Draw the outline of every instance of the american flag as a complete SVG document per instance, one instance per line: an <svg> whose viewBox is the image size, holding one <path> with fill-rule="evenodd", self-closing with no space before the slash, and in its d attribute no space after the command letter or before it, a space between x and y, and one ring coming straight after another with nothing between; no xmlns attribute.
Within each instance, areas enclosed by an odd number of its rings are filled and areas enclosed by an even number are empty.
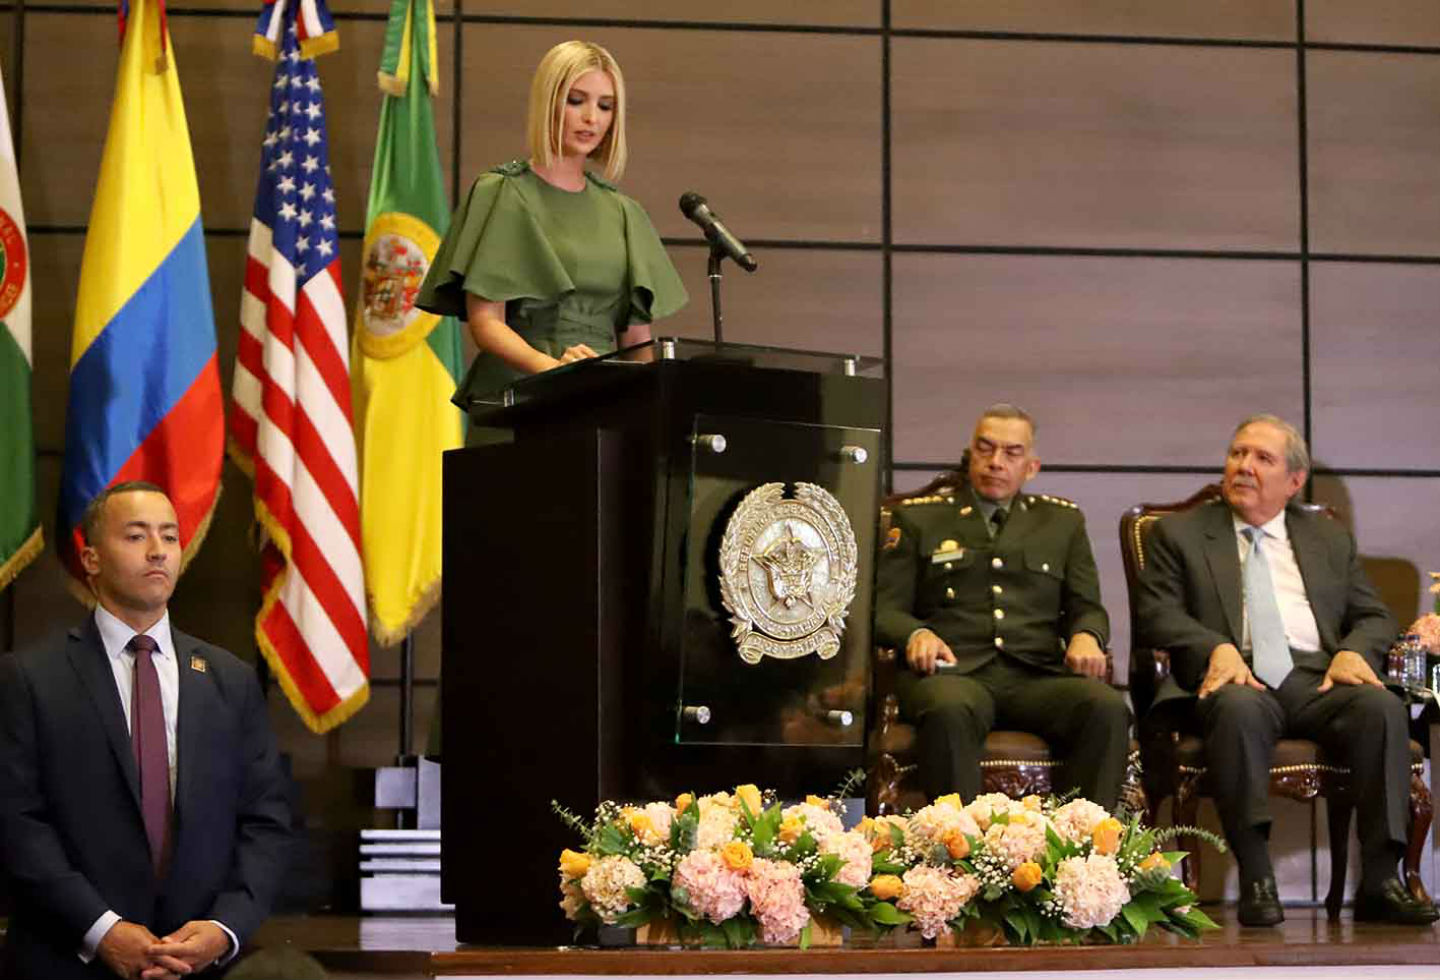
<svg viewBox="0 0 1440 980"><path fill-rule="evenodd" d="M314 61L300 53L292 3L277 62L261 156L261 170L249 239L238 352L233 384L232 455L254 478L255 510L265 534L262 562L262 606L255 625L258 643L295 708L312 730L322 732L345 720L368 700L369 659L360 537L357 452L353 431L345 307L342 295L335 202L328 161L324 99Z"/></svg>

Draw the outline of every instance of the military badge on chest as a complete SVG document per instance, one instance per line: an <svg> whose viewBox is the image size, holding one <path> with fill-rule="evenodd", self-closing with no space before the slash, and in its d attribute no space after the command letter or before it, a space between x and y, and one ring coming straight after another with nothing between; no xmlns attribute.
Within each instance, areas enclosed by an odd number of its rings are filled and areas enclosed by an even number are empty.
<svg viewBox="0 0 1440 980"><path fill-rule="evenodd" d="M742 659L753 665L766 656L789 660L813 653L826 660L838 652L857 581L858 549L852 526L839 501L820 485L796 482L794 497L785 498L785 483L766 483L746 495L726 526L719 552L721 598L732 624L732 635Z"/></svg>

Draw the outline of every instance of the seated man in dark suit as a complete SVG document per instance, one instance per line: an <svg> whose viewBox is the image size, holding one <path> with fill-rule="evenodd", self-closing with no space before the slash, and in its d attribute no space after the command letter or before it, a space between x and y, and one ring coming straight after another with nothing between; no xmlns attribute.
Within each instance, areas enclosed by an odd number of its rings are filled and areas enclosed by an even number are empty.
<svg viewBox="0 0 1440 980"><path fill-rule="evenodd" d="M968 484L954 497L911 498L896 508L877 568L876 631L877 641L904 651L909 668L897 679L901 713L918 723L920 782L932 797L958 791L968 802L981 792L979 760L987 733L998 724L1042 735L1065 762L1056 792L1074 790L1108 809L1116 806L1129 748L1129 710L1122 696L1105 682L1108 618L1100 600L1098 574L1082 516L1073 503L1054 496L1021 494L1021 489L1040 469L1031 417L1014 406L999 403L986 410L975 427L966 468Z"/></svg>
<svg viewBox="0 0 1440 980"><path fill-rule="evenodd" d="M1414 900L1395 874L1405 842L1410 765L1406 710L1381 682L1385 651L1396 633L1396 624L1364 574L1353 537L1337 521L1286 507L1306 482L1310 463L1304 440L1294 427L1272 415L1248 417L1234 432L1225 464L1222 500L1163 518L1153 528L1138 600L1139 627L1145 643L1171 652L1172 673L1157 695L1156 707L1193 695L1205 742L1207 770L1226 835L1238 861L1241 881L1240 921L1246 925L1272 925L1283 920L1268 850L1268 772L1277 739L1286 734L1315 740L1354 774L1363 875L1355 903L1355 918L1422 924L1436 920L1435 907Z"/></svg>
<svg viewBox="0 0 1440 980"><path fill-rule="evenodd" d="M164 492L149 483L127 483L106 490L87 509L82 525L86 545L80 556L98 605L81 626L35 648L0 658L0 859L13 888L14 910L5 944L6 977L174 977L227 961L267 914L292 841L290 812L266 705L251 666L172 627L166 610L182 557L176 514Z"/></svg>

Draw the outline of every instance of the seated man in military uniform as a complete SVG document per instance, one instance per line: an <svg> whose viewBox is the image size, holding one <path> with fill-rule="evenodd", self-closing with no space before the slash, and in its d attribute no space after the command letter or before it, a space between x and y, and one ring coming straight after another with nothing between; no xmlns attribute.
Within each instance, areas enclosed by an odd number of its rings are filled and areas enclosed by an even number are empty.
<svg viewBox="0 0 1440 980"><path fill-rule="evenodd" d="M979 758L987 733L996 726L1032 732L1045 738L1064 765L1054 783L1057 793L1071 790L1109 809L1116 805L1128 754L1130 713L1122 695L1105 682L1108 617L1101 603L1097 570L1081 513L1073 503L1058 497L1020 493L1040 469L1032 417L1013 405L997 404L984 411L975 428L965 468L968 483L952 495L914 498L900 502L881 548L877 573L876 634L878 642L904 651L909 670L901 670L898 684L901 712L918 726L920 781L931 797L958 791L966 801L981 793Z"/></svg>

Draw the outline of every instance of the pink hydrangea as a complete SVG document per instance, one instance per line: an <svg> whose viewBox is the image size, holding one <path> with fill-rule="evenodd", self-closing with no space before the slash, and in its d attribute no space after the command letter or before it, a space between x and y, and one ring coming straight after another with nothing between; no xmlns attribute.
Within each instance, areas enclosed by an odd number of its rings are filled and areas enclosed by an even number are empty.
<svg viewBox="0 0 1440 980"><path fill-rule="evenodd" d="M756 858L744 881L752 913L759 923L761 941L772 944L786 944L794 942L809 920L809 913L804 904L804 888L799 868L792 864Z"/></svg>
<svg viewBox="0 0 1440 980"><path fill-rule="evenodd" d="M1046 819L1038 813L1021 814L1017 812L1011 814L1010 823L992 823L984 836L986 851L1001 859L1008 870L1012 871L1025 861L1038 861L1044 854L1047 848Z"/></svg>
<svg viewBox="0 0 1440 980"><path fill-rule="evenodd" d="M672 881L672 889L683 889L687 896L688 907L696 915L718 925L740 912L744 905L746 897L744 872L732 871L715 851L695 850L683 858L676 867Z"/></svg>
<svg viewBox="0 0 1440 980"><path fill-rule="evenodd" d="M1058 835L1064 840L1075 843L1082 843L1090 841L1093 828L1111 815L1102 806L1082 798L1078 798L1068 802L1055 810L1052 816L1053 823Z"/></svg>
<svg viewBox="0 0 1440 980"><path fill-rule="evenodd" d="M1062 861L1055 871L1055 896L1063 911L1063 923L1071 928L1084 929L1106 925L1114 920L1131 896L1113 856L1092 854L1085 857L1073 857Z"/></svg>
<svg viewBox="0 0 1440 980"><path fill-rule="evenodd" d="M581 880L580 885L585 898L603 922L612 923L632 905L627 890L644 887L646 880L642 870L625 856L611 855L594 862Z"/></svg>
<svg viewBox="0 0 1440 980"><path fill-rule="evenodd" d="M820 847L821 853L838 855L844 863L840 867L835 876L836 881L859 889L864 887L870 880L872 868L872 848L863 834L855 831L829 835Z"/></svg>
<svg viewBox="0 0 1440 980"><path fill-rule="evenodd" d="M988 829L994 815L1024 810L1023 804L1002 793L989 793L978 796L963 808L981 830Z"/></svg>
<svg viewBox="0 0 1440 980"><path fill-rule="evenodd" d="M1440 654L1440 615L1432 613L1419 617L1411 627L1410 631L1415 633L1428 652L1432 654Z"/></svg>
<svg viewBox="0 0 1440 980"><path fill-rule="evenodd" d="M943 803L929 805L912 814L908 823L908 833L912 844L923 851L927 851L937 845L942 845L950 834L957 831L972 837L980 836L981 831L973 817L964 810Z"/></svg>
<svg viewBox="0 0 1440 980"><path fill-rule="evenodd" d="M828 808L809 803L801 803L785 808L782 813L783 818L802 818L811 835L819 846L831 835L843 833L844 829L840 818Z"/></svg>
<svg viewBox="0 0 1440 980"><path fill-rule="evenodd" d="M980 889L980 883L975 876L967 874L954 874L944 869L926 865L919 865L906 872L903 878L904 892L896 904L898 908L910 914L914 919L914 924L925 938L934 939L946 928L947 921L954 918Z"/></svg>

